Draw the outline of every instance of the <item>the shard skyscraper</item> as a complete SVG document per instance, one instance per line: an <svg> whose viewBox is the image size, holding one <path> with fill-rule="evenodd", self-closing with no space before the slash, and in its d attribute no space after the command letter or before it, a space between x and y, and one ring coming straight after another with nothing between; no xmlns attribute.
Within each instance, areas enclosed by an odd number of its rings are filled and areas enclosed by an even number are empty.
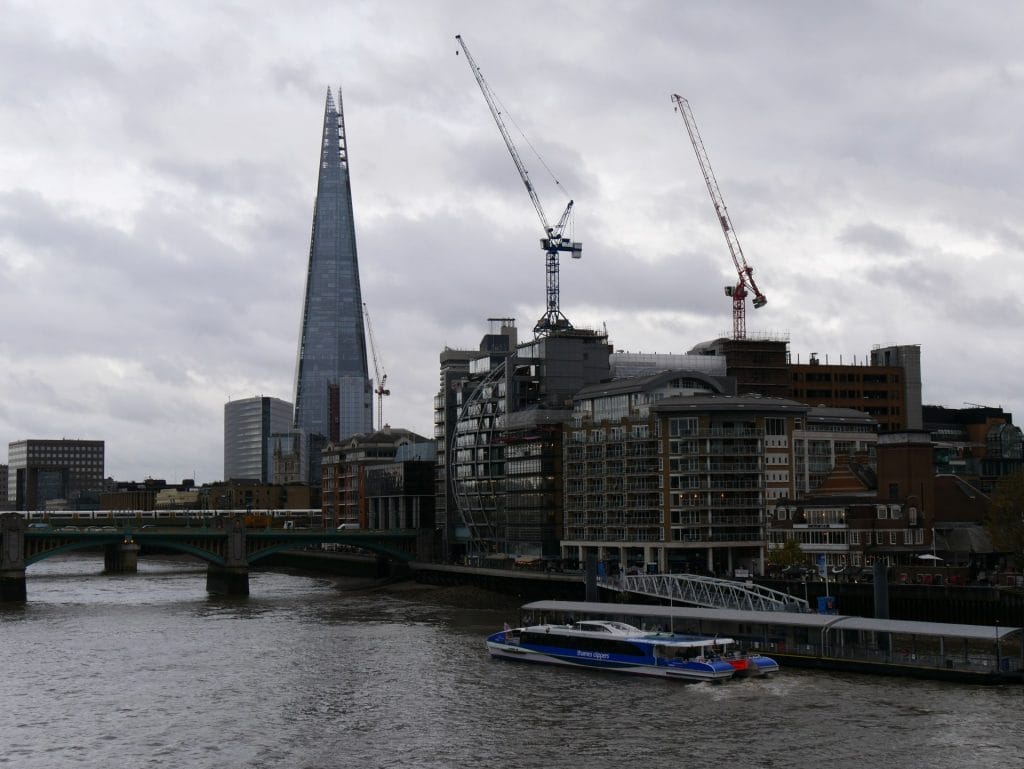
<svg viewBox="0 0 1024 769"><path fill-rule="evenodd" d="M337 106L328 87L325 108L317 193L315 202L306 286L296 369L294 404L294 428L302 434L303 450L308 451L309 467L318 467L318 447L327 441L337 441L357 433L372 432L372 385L369 377L344 120L340 88ZM319 475L315 468L309 475Z"/></svg>

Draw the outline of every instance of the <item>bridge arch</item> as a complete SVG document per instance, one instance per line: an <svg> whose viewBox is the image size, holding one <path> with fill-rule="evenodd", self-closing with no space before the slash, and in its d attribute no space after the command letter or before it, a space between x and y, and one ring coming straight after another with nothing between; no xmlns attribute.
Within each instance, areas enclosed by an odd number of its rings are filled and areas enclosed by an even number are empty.
<svg viewBox="0 0 1024 769"><path fill-rule="evenodd" d="M54 556L82 550L108 547L113 545L130 544L156 544L162 548L195 556L205 562L220 566L226 565L224 556L213 550L203 548L191 542L162 539L158 542L140 542L124 532L111 532L110 536L92 536L86 539L73 538L62 538L55 540L36 542L34 547L28 548L25 559L25 567Z"/></svg>
<svg viewBox="0 0 1024 769"><path fill-rule="evenodd" d="M14 514L0 515L0 552L3 556L3 579L0 585L0 601L25 601L25 567L57 555L92 549L103 550L104 570L111 573L128 573L136 571L140 549L147 546L192 556L207 564L207 588L209 592L233 595L248 595L248 574L253 564L272 555L303 546L332 542L354 546L398 564L405 564L415 560L421 545L421 533L415 530L342 532L329 530L287 531L267 529L259 530L247 529L241 516L220 518L212 526L176 528L154 528L147 525L140 531L131 527L82 530L70 527L55 530L47 526L28 529L24 517Z"/></svg>
<svg viewBox="0 0 1024 769"><path fill-rule="evenodd" d="M396 548L377 543L367 543L345 542L380 555L386 556L401 563L406 563L415 560L412 555ZM249 554L247 558L248 563L252 564L272 555L294 549L296 544L286 542L267 546Z"/></svg>

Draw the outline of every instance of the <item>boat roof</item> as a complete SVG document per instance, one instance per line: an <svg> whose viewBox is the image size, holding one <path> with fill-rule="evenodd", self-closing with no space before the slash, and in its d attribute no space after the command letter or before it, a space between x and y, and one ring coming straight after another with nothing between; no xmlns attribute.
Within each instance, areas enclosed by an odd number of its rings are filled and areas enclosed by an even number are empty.
<svg viewBox="0 0 1024 769"><path fill-rule="evenodd" d="M583 616L605 615L619 617L643 617L680 620L745 623L790 627L801 627L826 632L833 630L852 630L969 640L997 640L1021 632L1021 627L959 624L871 618L845 615L786 612L770 612L656 605L544 600L523 604L522 610L560 612Z"/></svg>
<svg viewBox="0 0 1024 769"><path fill-rule="evenodd" d="M548 632L554 630L561 634L574 635L581 632L590 635L597 633L605 633L615 636L649 644L689 648L719 645L723 646L737 643L733 638L721 636L683 634L645 631L628 624L614 621L594 619L577 621L572 624L544 624L525 627L523 630L534 632Z"/></svg>

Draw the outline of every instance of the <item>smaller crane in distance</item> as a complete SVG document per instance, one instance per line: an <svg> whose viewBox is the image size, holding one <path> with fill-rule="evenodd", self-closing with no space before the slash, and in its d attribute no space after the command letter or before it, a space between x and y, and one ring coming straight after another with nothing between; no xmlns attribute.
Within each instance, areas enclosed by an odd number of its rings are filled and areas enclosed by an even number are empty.
<svg viewBox="0 0 1024 769"><path fill-rule="evenodd" d="M494 95L460 35L455 36L463 52L528 193L541 223L544 233L540 243L546 254L546 313L535 325L534 334L541 335L556 331L570 330L574 327L560 310L559 252L569 253L574 260L582 257L582 243L563 236L573 208L573 200L569 202L556 225L550 225L537 193L530 179L528 171L503 120Z"/></svg>
<svg viewBox="0 0 1024 769"><path fill-rule="evenodd" d="M387 380L387 373L382 370L378 359L376 342L369 313L365 301L363 304L363 311L366 322L367 333L370 343L371 352L375 373L375 377L377 384L373 391L377 396L377 420L376 429L379 430L383 428L382 412L383 400L383 396L390 396L390 390L385 387Z"/></svg>
<svg viewBox="0 0 1024 769"><path fill-rule="evenodd" d="M694 149L717 216L728 246L738 277L736 286L725 286L725 294L731 298L733 311L733 338L739 340L746 339L745 318L745 300L748 294L754 294L752 303L755 308L761 308L767 303L767 299L757 286L752 276L753 268L747 264L712 169L688 101L675 93L672 98L683 119Z"/></svg>

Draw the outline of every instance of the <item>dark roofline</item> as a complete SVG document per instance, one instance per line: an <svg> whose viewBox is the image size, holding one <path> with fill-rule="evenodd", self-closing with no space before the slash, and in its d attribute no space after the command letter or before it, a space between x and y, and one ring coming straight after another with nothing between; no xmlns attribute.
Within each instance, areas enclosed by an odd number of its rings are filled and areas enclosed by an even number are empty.
<svg viewBox="0 0 1024 769"><path fill-rule="evenodd" d="M610 395L640 392L649 392L674 379L684 378L691 378L704 382L712 389L720 393L723 392L723 377L708 374L703 372L686 369L671 369L653 374L615 379L582 387L573 398L577 400Z"/></svg>
<svg viewBox="0 0 1024 769"><path fill-rule="evenodd" d="M789 399L751 395L736 396L718 395L702 395L684 396L680 395L662 399L650 407L652 412L676 413L690 411L707 411L752 413L763 412L780 412L803 416L811 407Z"/></svg>
<svg viewBox="0 0 1024 769"><path fill-rule="evenodd" d="M807 415L808 421L837 421L870 424L877 426L878 422L874 417L865 412L850 408L823 406L811 406Z"/></svg>

